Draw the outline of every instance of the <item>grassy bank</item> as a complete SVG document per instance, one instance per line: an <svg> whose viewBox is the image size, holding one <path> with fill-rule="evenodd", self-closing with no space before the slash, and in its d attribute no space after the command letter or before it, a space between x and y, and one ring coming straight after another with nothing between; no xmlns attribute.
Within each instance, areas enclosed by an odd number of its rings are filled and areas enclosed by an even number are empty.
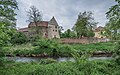
<svg viewBox="0 0 120 75"><path fill-rule="evenodd" d="M39 62L37 63L38 62L24 63L7 63L6 66L2 67L0 67L0 74L3 75L119 75L120 73L120 66L118 65L113 61L103 60L105 61L101 60L97 60L95 61L79 61L79 63L71 62L56 63L46 64L40 64Z"/></svg>
<svg viewBox="0 0 120 75"><path fill-rule="evenodd" d="M114 52L115 48L115 45L117 45L113 42L103 42L105 43L100 43L86 44L73 44L69 45L71 46L75 49L79 51L94 51L92 52L97 51L107 51Z"/></svg>
<svg viewBox="0 0 120 75"><path fill-rule="evenodd" d="M26 55L31 56L29 55L34 55L45 54L51 56L55 55L56 56L70 56L72 52L76 52L74 51L81 53L85 53L85 52L89 53L98 52L96 51L110 52L114 52L115 48L115 43L109 42L103 43L87 44L62 44L51 42L47 42L43 43L43 41L41 45L41 42L39 46L39 43L37 46L33 46L33 45L29 43L27 44L17 45L9 47L5 47L4 50L5 50L7 55L14 55L12 56L17 55L24 55L22 56Z"/></svg>

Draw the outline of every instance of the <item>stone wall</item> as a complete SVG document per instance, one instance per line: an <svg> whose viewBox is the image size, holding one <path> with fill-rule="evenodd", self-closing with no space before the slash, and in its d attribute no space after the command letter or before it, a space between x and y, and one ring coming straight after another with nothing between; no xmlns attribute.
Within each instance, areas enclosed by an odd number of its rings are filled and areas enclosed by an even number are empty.
<svg viewBox="0 0 120 75"><path fill-rule="evenodd" d="M61 43L74 44L85 44L94 43L103 42L107 42L110 41L106 38L84 38L76 39L66 38L62 38L60 39Z"/></svg>

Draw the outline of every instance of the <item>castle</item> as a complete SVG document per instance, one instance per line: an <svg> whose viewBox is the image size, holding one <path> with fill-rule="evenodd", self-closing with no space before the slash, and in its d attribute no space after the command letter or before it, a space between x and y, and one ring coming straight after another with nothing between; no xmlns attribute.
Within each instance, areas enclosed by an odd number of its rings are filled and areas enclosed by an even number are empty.
<svg viewBox="0 0 120 75"><path fill-rule="evenodd" d="M43 21L37 22L39 31L40 32L42 37L51 39L52 38L60 38L59 31L59 26L57 22L54 17L49 21ZM28 37L31 37L35 35L36 33L35 29L34 31L35 26L36 26L34 22L30 22L32 23L29 23L28 27L19 29L18 31L21 32L25 33Z"/></svg>

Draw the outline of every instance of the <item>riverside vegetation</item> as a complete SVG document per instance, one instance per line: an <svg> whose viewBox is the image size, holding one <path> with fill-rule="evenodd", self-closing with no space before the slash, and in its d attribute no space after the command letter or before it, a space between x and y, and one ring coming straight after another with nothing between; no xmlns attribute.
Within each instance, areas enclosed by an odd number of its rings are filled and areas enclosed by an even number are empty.
<svg viewBox="0 0 120 75"><path fill-rule="evenodd" d="M115 49L114 51L115 47L115 43L113 42L100 43L86 44L60 44L59 42L55 42L59 40L50 40L46 39L42 39L38 41L37 42L24 44L20 45L15 45L7 47L4 47L4 49L6 53L6 55L17 56L15 55L28 56L33 56L31 55L35 56L36 54L36 56L40 54L44 54L50 56L70 56L72 52L85 53L91 54L92 53L99 51L107 52L111 52L114 53Z"/></svg>
<svg viewBox="0 0 120 75"><path fill-rule="evenodd" d="M61 44L57 42L55 40L42 39L32 44L20 45L13 46L9 47L5 47L4 49L7 55L7 53L10 53L12 55L17 55L19 54L24 56L27 55L31 55L46 54L50 56L72 56L75 58L76 62L66 61L68 62L58 62L53 59L42 59L41 61L37 62L25 62L23 63L21 62L8 61L7 59L3 68L1 65L0 70L0 74L5 75L41 75L77 75L119 75L120 71L119 68L120 70L119 60L120 62L119 55L119 42L117 46L115 43L111 42L104 43L88 44L69 44ZM110 51L114 52L114 58L116 59L106 60L95 60L91 61L87 60L86 61L87 55L85 55L95 51Z"/></svg>
<svg viewBox="0 0 120 75"><path fill-rule="evenodd" d="M79 63L71 62L65 62L57 63L41 64L36 62L24 63L17 63L11 62L7 63L5 67L0 67L0 74L5 75L119 75L120 71L119 68L120 70L120 66L113 61L105 60L104 61L102 60L89 61L85 60L80 60Z"/></svg>

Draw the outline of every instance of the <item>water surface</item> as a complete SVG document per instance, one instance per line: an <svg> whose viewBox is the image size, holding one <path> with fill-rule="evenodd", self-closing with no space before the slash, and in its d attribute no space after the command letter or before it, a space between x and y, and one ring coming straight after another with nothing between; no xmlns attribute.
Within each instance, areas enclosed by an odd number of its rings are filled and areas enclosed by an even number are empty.
<svg viewBox="0 0 120 75"><path fill-rule="evenodd" d="M47 59L47 58L33 57L5 57L10 60L14 60L16 62L30 62L34 61L38 62L42 59ZM63 62L70 61L75 62L75 59L72 57L61 57L57 58L52 58L58 61L59 62ZM91 57L87 59L91 61L94 60L111 60L113 58L111 57Z"/></svg>

